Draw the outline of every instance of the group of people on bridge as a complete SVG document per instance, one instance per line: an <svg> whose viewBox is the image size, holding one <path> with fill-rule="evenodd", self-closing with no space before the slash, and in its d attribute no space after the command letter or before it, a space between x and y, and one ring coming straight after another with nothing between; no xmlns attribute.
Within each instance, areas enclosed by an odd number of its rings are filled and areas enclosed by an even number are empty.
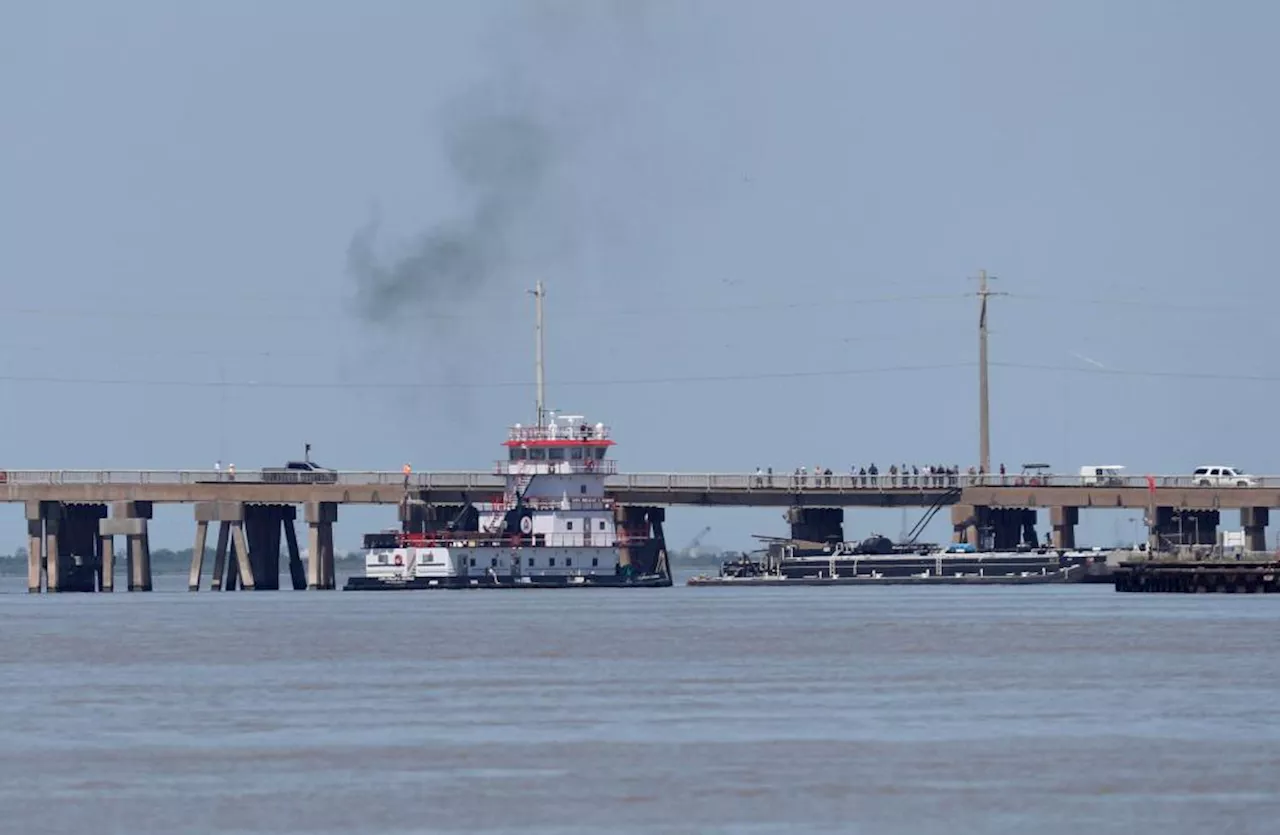
<svg viewBox="0 0 1280 835"><path fill-rule="evenodd" d="M899 488L937 488L960 487L960 466L891 464L884 474L873 461L866 466L851 465L847 482L828 467L815 466L812 471L801 465L788 474L775 476L773 468L756 468L754 482L755 487L826 488L834 487ZM966 472L969 481L981 480L986 474L985 468L970 466ZM1006 473L1006 467L1002 463L998 469L1002 484Z"/></svg>

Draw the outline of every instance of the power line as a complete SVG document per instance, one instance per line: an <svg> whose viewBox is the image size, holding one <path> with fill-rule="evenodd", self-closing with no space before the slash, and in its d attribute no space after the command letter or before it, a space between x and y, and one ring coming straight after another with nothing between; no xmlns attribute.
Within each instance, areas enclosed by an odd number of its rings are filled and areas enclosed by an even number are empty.
<svg viewBox="0 0 1280 835"><path fill-rule="evenodd" d="M1115 368L1083 367L1043 364L999 362L992 362L990 365L1015 369L1129 377L1169 378L1180 379L1201 379L1252 382L1280 382L1280 375L1243 374L1212 372L1119 369Z"/></svg>
<svg viewBox="0 0 1280 835"><path fill-rule="evenodd" d="M97 385L213 389L342 390L413 390L533 388L535 383L522 381L441 383L435 382L377 382L373 383L339 382L165 380L88 378L0 375L0 381L20 384ZM714 375L597 380L553 381L557 387L598 387L727 382L847 376L944 370L972 367L973 363L948 363L944 364L888 366L863 368Z"/></svg>
<svg viewBox="0 0 1280 835"><path fill-rule="evenodd" d="M832 298L801 302L760 302L707 305L686 305L676 302L665 306L631 307L596 310L566 308L558 314L565 317L584 316L594 319L619 317L705 314L819 309L836 307L962 300L964 294L922 294L860 298ZM0 307L0 315L105 319L186 320L221 319L233 312L225 309L183 309L161 310L132 307L123 309L48 307ZM281 321L356 320L355 311L336 309L321 313L257 312L237 308L233 313L237 319ZM513 308L497 313L490 307L481 312L424 312L408 314L415 320L440 321L493 321L503 314L518 315L518 311Z"/></svg>

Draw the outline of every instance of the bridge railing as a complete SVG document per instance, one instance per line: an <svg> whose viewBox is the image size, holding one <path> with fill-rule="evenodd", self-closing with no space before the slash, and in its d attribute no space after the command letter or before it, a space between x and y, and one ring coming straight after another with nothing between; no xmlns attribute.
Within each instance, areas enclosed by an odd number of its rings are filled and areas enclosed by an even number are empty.
<svg viewBox="0 0 1280 835"><path fill-rule="evenodd" d="M1192 489L1202 488L1237 489L1244 487L1280 489L1280 476L1249 476L1221 481L1186 475L1136 476L1114 477L1101 481L1076 475L911 475L785 474L723 473L625 473L606 476L606 488L617 490L696 490L821 492L937 491L965 487L1087 487L1093 489L1125 488ZM502 489L506 478L491 471L448 471L411 473L406 477L402 471L329 471L325 473L272 470L125 470L0 470L0 484L69 486L76 485L188 485L214 483L334 484L356 487L403 487L407 484L412 489Z"/></svg>

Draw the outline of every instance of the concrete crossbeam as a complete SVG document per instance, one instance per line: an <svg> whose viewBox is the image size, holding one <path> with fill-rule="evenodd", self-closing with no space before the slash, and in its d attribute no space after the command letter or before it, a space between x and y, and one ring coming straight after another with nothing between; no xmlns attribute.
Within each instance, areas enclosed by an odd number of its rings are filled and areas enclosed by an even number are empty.
<svg viewBox="0 0 1280 835"><path fill-rule="evenodd" d="M153 501L128 500L111 502L111 516L118 518L151 519L153 514Z"/></svg>
<svg viewBox="0 0 1280 835"><path fill-rule="evenodd" d="M98 533L102 537L115 536L144 536L147 531L147 518L104 518L99 520Z"/></svg>
<svg viewBox="0 0 1280 835"><path fill-rule="evenodd" d="M194 503L194 518L198 523L219 522L239 522L244 520L244 503L235 501L203 501Z"/></svg>
<svg viewBox="0 0 1280 835"><path fill-rule="evenodd" d="M332 523L338 520L338 504L334 502L306 502L304 505L305 521L312 524L321 523Z"/></svg>

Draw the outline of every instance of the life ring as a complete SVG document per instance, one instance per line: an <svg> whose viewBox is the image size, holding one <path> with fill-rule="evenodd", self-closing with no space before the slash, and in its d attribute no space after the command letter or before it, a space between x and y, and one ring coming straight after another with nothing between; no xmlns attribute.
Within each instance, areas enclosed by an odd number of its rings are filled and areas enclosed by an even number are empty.
<svg viewBox="0 0 1280 835"><path fill-rule="evenodd" d="M533 526L531 517L522 515L520 523L521 532L527 535L532 533Z"/></svg>
<svg viewBox="0 0 1280 835"><path fill-rule="evenodd" d="M395 555L394 562L396 566L403 566L403 557L400 555Z"/></svg>

